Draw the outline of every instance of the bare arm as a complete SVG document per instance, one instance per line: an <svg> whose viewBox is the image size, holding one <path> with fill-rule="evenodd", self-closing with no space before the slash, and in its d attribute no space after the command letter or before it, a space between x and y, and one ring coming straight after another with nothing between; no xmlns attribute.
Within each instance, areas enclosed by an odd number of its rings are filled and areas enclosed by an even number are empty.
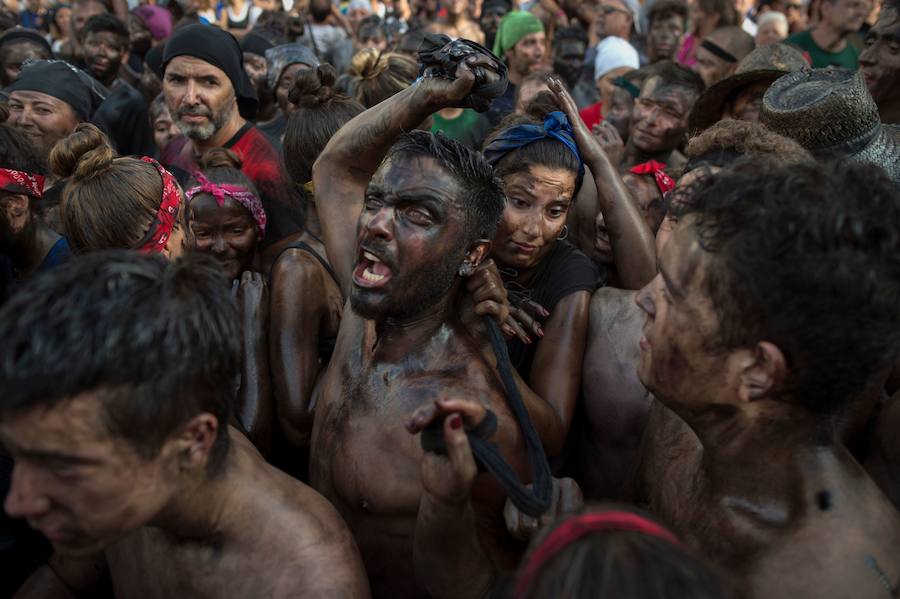
<svg viewBox="0 0 900 599"><path fill-rule="evenodd" d="M365 188L390 148L402 133L413 130L434 112L462 101L468 94L476 80L467 63L462 63L457 72L457 78L453 81L437 78L424 79L359 115L343 126L331 139L314 165L313 177L316 193L316 202L327 252L345 296L349 293L350 278L356 250L356 226L363 204Z"/></svg>
<svg viewBox="0 0 900 599"><path fill-rule="evenodd" d="M242 274L238 292L241 309L243 354L239 403L237 415L248 437L262 454L268 458L272 448L272 431L274 424L274 409L271 391L266 323L268 312L268 295L265 282L261 274L247 271Z"/></svg>
<svg viewBox="0 0 900 599"><path fill-rule="evenodd" d="M562 428L562 439L564 440L570 428L580 389L589 315L590 293L586 291L579 291L565 297L557 303L551 316L543 328L545 334L538 344L532 364L529 386L536 394L550 404L557 414Z"/></svg>
<svg viewBox="0 0 900 599"><path fill-rule="evenodd" d="M321 268L300 250L287 250L273 266L272 275L270 331L270 351L272 363L272 377L279 424L288 442L295 447L308 447L314 418L308 406L320 369L317 343L320 335L320 324L327 308L326 291L315 269Z"/></svg>
<svg viewBox="0 0 900 599"><path fill-rule="evenodd" d="M414 435L430 424L430 418L421 416L431 409L431 417L452 413L443 420L444 439L447 450L447 456L425 453L421 468L423 490L418 512L414 537L414 556L413 565L417 581L436 599L481 599L487 595L494 581L495 567L478 540L474 511L470 499L472 487L478 471L463 425L473 427L485 417L485 407L475 402L462 400L440 400L440 410L436 413L431 405L418 410L406 427Z"/></svg>
<svg viewBox="0 0 900 599"><path fill-rule="evenodd" d="M596 140L581 120L574 101L559 81L554 78L549 85L572 125L577 145L584 161L593 176L597 192L598 208L603 214L609 233L617 270L622 286L628 289L640 289L656 276L656 262L654 238L630 196L616 170ZM588 223L592 224L596 217L596 211Z"/></svg>

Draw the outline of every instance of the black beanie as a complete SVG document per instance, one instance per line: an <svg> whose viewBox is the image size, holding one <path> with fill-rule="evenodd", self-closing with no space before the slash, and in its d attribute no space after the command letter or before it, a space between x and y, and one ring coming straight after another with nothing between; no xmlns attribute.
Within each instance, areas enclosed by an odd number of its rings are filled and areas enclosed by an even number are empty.
<svg viewBox="0 0 900 599"><path fill-rule="evenodd" d="M163 58L163 71L173 58L180 56L191 56L204 61L222 70L230 80L234 88L240 113L246 119L254 119L258 106L258 101L252 84L243 69L243 56L241 48L234 36L220 29L208 25L194 24L177 29L166 43Z"/></svg>

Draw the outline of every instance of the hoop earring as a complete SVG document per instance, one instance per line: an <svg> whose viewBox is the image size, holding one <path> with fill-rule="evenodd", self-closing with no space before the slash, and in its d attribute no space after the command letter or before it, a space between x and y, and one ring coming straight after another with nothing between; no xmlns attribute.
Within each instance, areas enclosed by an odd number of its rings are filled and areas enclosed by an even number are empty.
<svg viewBox="0 0 900 599"><path fill-rule="evenodd" d="M567 225L564 225L563 229L561 233L557 238L557 240L563 240L567 238L569 233L569 231Z"/></svg>
<svg viewBox="0 0 900 599"><path fill-rule="evenodd" d="M464 260L458 271L459 276L464 277L468 277L472 275L475 271L475 267L470 260Z"/></svg>

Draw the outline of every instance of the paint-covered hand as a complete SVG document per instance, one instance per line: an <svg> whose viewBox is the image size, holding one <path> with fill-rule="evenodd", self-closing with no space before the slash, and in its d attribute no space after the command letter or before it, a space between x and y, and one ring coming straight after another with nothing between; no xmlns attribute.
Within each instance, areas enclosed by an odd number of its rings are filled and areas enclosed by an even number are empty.
<svg viewBox="0 0 900 599"><path fill-rule="evenodd" d="M555 97L557 103L565 114L573 131L573 135L579 151L585 164L590 167L598 160L607 160L606 154L598 141L580 118L576 103L572 97L558 77L554 76L548 80L548 87Z"/></svg>
<svg viewBox="0 0 900 599"><path fill-rule="evenodd" d="M442 503L458 505L468 501L474 481L477 475L477 468L465 430L470 429L480 424L488 412L484 405L474 401L453 399L440 399L429 405L423 406L415 411L407 424L407 430L412 434L417 434L434 423L442 422L446 455L441 455L429 452L424 453L420 469L421 478L424 491L434 499Z"/></svg>
<svg viewBox="0 0 900 599"><path fill-rule="evenodd" d="M610 123L605 121L593 126L593 132L594 136L601 146L609 159L610 163L614 165L620 164L624 156L625 150L625 145L623 140L617 129Z"/></svg>
<svg viewBox="0 0 900 599"><path fill-rule="evenodd" d="M239 280L235 278L232 288L238 302L239 312L244 335L261 335L265 332L269 309L268 288L265 278L259 272L244 271Z"/></svg>
<svg viewBox="0 0 900 599"><path fill-rule="evenodd" d="M453 80L445 77L423 77L415 83L417 97L433 112L450 107L462 107L467 104L467 100L476 82L475 68L481 67L482 72L495 74L495 66L493 58L479 54L468 57L459 63Z"/></svg>
<svg viewBox="0 0 900 599"><path fill-rule="evenodd" d="M551 506L545 514L539 518L534 518L524 514L515 507L510 500L507 500L504 510L504 516L508 532L514 537L521 540L528 540L537 532L560 516L578 510L584 503L583 493L576 481L570 478L553 478L553 497Z"/></svg>

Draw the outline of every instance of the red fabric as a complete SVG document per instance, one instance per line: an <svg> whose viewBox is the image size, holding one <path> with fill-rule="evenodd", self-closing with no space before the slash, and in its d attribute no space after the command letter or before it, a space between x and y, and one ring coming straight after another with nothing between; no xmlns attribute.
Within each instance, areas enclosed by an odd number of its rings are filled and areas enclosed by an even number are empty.
<svg viewBox="0 0 900 599"><path fill-rule="evenodd" d="M603 121L602 110L602 102L597 102L597 103L586 107L579 112L579 115L589 130Z"/></svg>
<svg viewBox="0 0 900 599"><path fill-rule="evenodd" d="M656 537L676 545L682 545L673 534L661 526L639 515L628 512L616 511L599 513L585 514L570 518L551 533L531 556L516 586L515 597L524 597L541 568L562 550L586 536L597 532L618 531L627 531L636 532Z"/></svg>
<svg viewBox="0 0 900 599"><path fill-rule="evenodd" d="M0 168L0 190L16 193L22 193L39 199L42 198L45 177L11 169Z"/></svg>
<svg viewBox="0 0 900 599"><path fill-rule="evenodd" d="M263 195L268 194L274 197L281 197L280 187L284 179L278 153L265 136L255 127L248 127L238 140L225 147L240 156L243 165L242 171ZM180 168L190 174L200 170L192 145L186 136L180 135L167 146L162 158L164 163Z"/></svg>
<svg viewBox="0 0 900 599"><path fill-rule="evenodd" d="M661 194L663 194L674 189L676 185L675 181L664 172L666 164L651 160L637 165L631 168L630 173L641 175L653 174L657 186Z"/></svg>
<svg viewBox="0 0 900 599"><path fill-rule="evenodd" d="M155 253L162 252L166 247L167 242L176 223L176 219L182 196L178 185L173 176L154 159L146 156L142 160L153 165L159 173L162 179L162 194L160 207L157 212L155 227L151 232L147 241L137 249L143 253Z"/></svg>

